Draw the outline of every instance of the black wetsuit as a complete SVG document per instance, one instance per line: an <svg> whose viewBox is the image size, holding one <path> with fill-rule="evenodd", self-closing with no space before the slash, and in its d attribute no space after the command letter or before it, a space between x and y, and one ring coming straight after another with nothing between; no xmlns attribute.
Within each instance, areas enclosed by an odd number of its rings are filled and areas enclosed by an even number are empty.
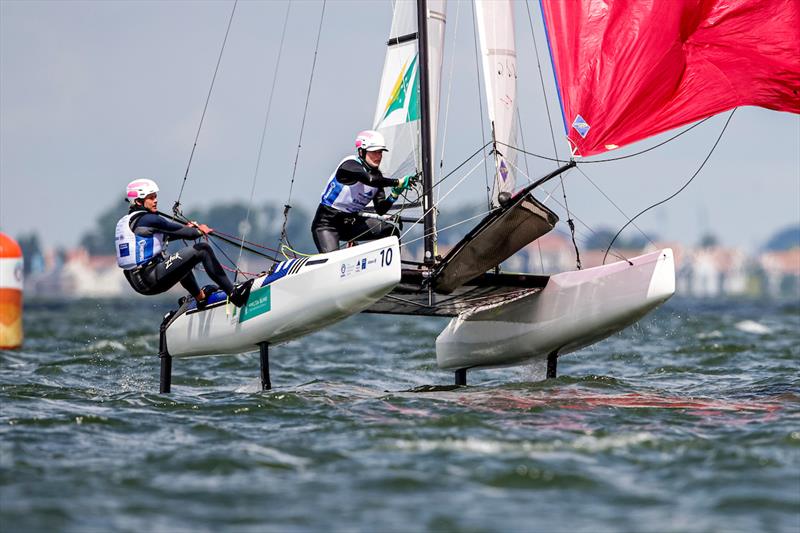
<svg viewBox="0 0 800 533"><path fill-rule="evenodd" d="M360 217L357 213L349 213L320 203L316 212L311 227L313 238L319 252L324 253L339 249L339 241L353 241L372 240L399 234L395 225L379 220ZM376 213L380 215L385 214L394 203L392 199L387 199L382 187L393 187L399 184L398 179L384 178L379 169L368 167L358 160L347 159L338 168L335 175L336 181L345 186L359 182L378 189L372 200Z"/></svg>
<svg viewBox="0 0 800 533"><path fill-rule="evenodd" d="M209 277L227 294L231 294L233 286L209 244L205 242L199 242L182 248L173 254L159 254L148 262L134 269L123 271L133 289L142 294L151 295L163 293L179 282L192 296L198 295L200 289L192 271L195 265L202 264ZM173 239L194 240L204 235L199 229L170 221L157 214L148 212L135 218L131 225L132 231L137 235L148 236L158 232ZM142 208L131 207L131 212L142 210Z"/></svg>

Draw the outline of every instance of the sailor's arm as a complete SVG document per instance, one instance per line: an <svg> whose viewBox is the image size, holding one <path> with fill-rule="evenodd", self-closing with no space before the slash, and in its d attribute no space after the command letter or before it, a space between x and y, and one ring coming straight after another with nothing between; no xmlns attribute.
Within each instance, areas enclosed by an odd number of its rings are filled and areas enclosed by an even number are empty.
<svg viewBox="0 0 800 533"><path fill-rule="evenodd" d="M161 233L176 239L191 240L197 239L211 231L207 226L203 225L182 225L166 219L158 215L149 213L144 215L137 221L136 225L133 229L134 233L143 236L149 236L155 233ZM209 231L201 231L204 226Z"/></svg>
<svg viewBox="0 0 800 533"><path fill-rule="evenodd" d="M367 171L363 164L355 160L347 160L340 165L336 173L336 180L345 185L351 185L357 182L374 187L394 187L398 185L399 180L390 178L385 178L378 169Z"/></svg>

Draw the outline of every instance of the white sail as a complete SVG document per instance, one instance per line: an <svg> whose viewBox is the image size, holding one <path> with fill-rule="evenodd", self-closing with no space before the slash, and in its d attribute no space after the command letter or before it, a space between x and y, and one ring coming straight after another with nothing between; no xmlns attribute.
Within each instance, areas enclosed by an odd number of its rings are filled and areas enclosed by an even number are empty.
<svg viewBox="0 0 800 533"><path fill-rule="evenodd" d="M512 0L475 0L478 31L481 45L483 73L489 118L493 127L494 139L498 142L495 158L496 168L493 192L493 204L498 205L497 197L500 192L513 192L515 185L515 178L513 168L516 159L515 152L504 145L516 146L516 111L517 107L516 96L517 70Z"/></svg>
<svg viewBox="0 0 800 533"><path fill-rule="evenodd" d="M415 174L421 167L420 144L420 119L419 68L417 40L417 19L416 2L412 0L398 0L394 5L394 13L375 114L374 128L385 136L389 150L384 157L380 168L387 177L399 177L406 174ZM428 1L429 74L432 138L435 142L438 113L445 26L445 0Z"/></svg>

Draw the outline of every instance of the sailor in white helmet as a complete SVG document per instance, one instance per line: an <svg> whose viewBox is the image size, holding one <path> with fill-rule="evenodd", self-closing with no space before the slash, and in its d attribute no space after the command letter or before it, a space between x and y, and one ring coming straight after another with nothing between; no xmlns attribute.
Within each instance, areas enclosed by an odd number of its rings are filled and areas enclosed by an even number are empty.
<svg viewBox="0 0 800 533"><path fill-rule="evenodd" d="M126 279L137 292L147 295L161 294L179 282L195 299L199 308L204 306L210 293L218 289L210 286L200 288L192 271L195 265L202 264L209 277L227 294L234 305L240 306L247 302L251 283L241 284L234 288L208 242L202 241L185 247L170 255L166 254L166 239L171 238L186 240L196 240L214 231L204 224L193 222L185 226L166 219L157 212L159 187L153 180L141 178L131 181L126 188L127 199L131 204L127 215L120 219L116 227L115 245L118 264L124 271Z"/></svg>
<svg viewBox="0 0 800 533"><path fill-rule="evenodd" d="M341 241L352 241L371 240L398 234L397 227L389 223L374 219L368 219L357 216L371 201L378 215L385 214L402 193L412 184L413 176L406 176L400 179L385 178L379 168L383 154L387 150L383 135L376 131L367 130L359 133L355 139L356 154L343 159L328 180L311 227L314 240L319 251L323 253L338 250ZM392 187L389 197L384 194L384 187Z"/></svg>

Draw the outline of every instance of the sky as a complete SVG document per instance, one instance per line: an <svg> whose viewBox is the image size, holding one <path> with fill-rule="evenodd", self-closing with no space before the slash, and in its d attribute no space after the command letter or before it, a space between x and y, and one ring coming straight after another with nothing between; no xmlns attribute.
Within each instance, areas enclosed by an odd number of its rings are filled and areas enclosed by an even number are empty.
<svg viewBox="0 0 800 533"><path fill-rule="evenodd" d="M135 177L149 177L159 182L161 207L168 209L179 195L233 3L213 1L0 1L0 231L18 237L35 231L46 246L74 246L115 201L124 215L124 186ZM328 176L343 157L351 153L356 132L371 127L392 13L390 1L327 1L303 137L300 133L322 4L312 0L292 3L280 67L274 77L287 3L249 0L238 3L181 199L186 209L236 200L249 202L253 190L254 204L291 202L313 212ZM636 221L649 236L694 245L707 232L716 235L722 244L756 250L777 230L800 222L800 117L748 106L738 110L703 170L680 195ZM570 208L582 236L603 227L617 229L632 215L678 190L701 165L728 119L725 112L652 153L618 162L583 166L586 176L573 171L563 179ZM452 169L483 144L470 2L449 2L438 145L445 148L443 170ZM536 1L530 3L551 117L548 121L525 2L516 3L520 119L527 150L552 156L550 121L554 125L561 156L567 153ZM453 191L443 209L485 201L483 172L475 172ZM614 156L637 152L671 136L675 131L616 151ZM553 163L530 158L528 163L533 179L552 170ZM272 79L276 87L260 161L258 157ZM566 221L560 186L547 203Z"/></svg>

